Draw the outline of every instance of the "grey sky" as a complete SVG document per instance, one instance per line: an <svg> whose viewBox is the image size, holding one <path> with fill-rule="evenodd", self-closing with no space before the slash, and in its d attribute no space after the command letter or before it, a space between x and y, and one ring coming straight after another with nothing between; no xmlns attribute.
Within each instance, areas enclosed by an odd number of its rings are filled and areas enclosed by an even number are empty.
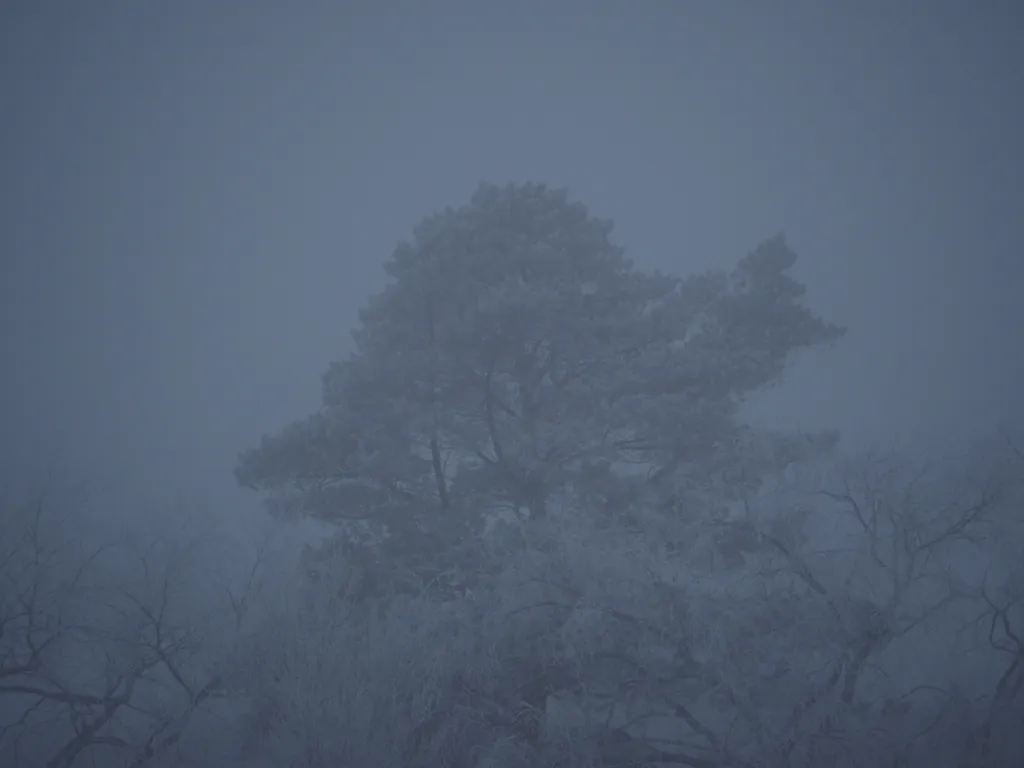
<svg viewBox="0 0 1024 768"><path fill-rule="evenodd" d="M999 2L465 2L96 2L8 2L0 13L0 169L2 204L2 422L9 455L60 447L109 467L132 469L141 482L235 499L230 470L239 449L317 406L320 373L345 349L356 309L383 281L381 262L424 214L466 201L478 181L542 181L562 187L617 224L617 237L639 265L683 272L729 264L766 237L784 229L804 260L798 267L816 308L852 329L837 351L800 365L788 386L765 400L761 413L784 425L834 425L858 435L963 428L1024 415L1018 396L1024 382L1024 170L1018 137L1024 136L1022 12Z"/></svg>

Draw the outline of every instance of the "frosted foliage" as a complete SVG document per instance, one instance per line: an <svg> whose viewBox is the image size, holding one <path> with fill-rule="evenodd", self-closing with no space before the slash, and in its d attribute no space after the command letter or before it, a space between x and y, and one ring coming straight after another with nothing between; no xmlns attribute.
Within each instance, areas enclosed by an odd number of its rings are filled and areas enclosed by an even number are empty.
<svg viewBox="0 0 1024 768"><path fill-rule="evenodd" d="M776 381L794 352L838 339L843 330L824 322L799 303L801 287L784 273L796 258L780 236L769 241L739 263L732 274L716 273L686 278L638 272L611 239L611 223L593 218L562 191L531 184L505 187L481 186L468 205L427 217L385 265L392 281L362 309L352 357L332 365L324 381L325 410L243 455L237 472L242 483L267 490L293 484L310 494L310 484L337 484L353 471L375 485L451 506L468 486L464 481L486 469L490 498L543 517L549 500L595 462L640 463L667 476L731 452L725 443L742 397Z"/></svg>
<svg viewBox="0 0 1024 768"><path fill-rule="evenodd" d="M967 458L930 464L898 450L850 457L833 430L798 433L753 428L741 419L746 399L779 383L796 356L840 341L845 331L814 313L792 271L798 257L781 234L764 241L729 269L681 277L638 270L613 239L613 227L561 192L538 184L481 186L466 204L424 218L384 264L389 282L361 309L350 356L331 364L323 380L323 407L239 456L237 478L275 503L278 516L327 522L331 533L305 553L309 597L270 622L250 663L262 673L249 732L251 755L273 755L274 764L473 766L940 766L989 765L1021 748L1013 727L1021 711L1019 568L1015 554L1024 463L1011 440L970 447Z"/></svg>
<svg viewBox="0 0 1024 768"><path fill-rule="evenodd" d="M872 561L867 538L883 529L862 529L853 508L835 500L836 488L884 488L879 508L946 532L950 538L903 580L950 572L941 562L953 539L971 543L976 527L1013 524L1014 493L994 494L991 483L961 488L958 498L986 505L958 527L951 508L924 505L933 493L910 480L924 477L897 454L884 461L834 462L802 477L799 488L778 484L747 496L733 511L704 519L643 517L627 526L564 511L545 520L497 525L488 576L457 597L395 597L384 612L325 592L291 617L273 623L293 628L261 651L259 668L276 680L262 688L267 703L254 714L273 737L253 725L253 748L283 762L315 747L316 766L375 760L381 765L433 765L464 759L471 765L598 765L602 764L791 765L872 766L902 760L908 765L1001 765L990 756L1020 754L1014 735L1016 668L1004 653L1013 647L1020 618L1006 598L1009 580L947 583L953 594L900 592L900 602L865 596L855 575L892 574L886 560ZM839 541L850 550L834 567L820 552ZM944 488L954 469L947 465L934 481ZM833 519L851 524L837 534ZM900 467L901 482L886 467ZM1012 635L1001 630L1004 614ZM793 499L805 502L794 514Z"/></svg>

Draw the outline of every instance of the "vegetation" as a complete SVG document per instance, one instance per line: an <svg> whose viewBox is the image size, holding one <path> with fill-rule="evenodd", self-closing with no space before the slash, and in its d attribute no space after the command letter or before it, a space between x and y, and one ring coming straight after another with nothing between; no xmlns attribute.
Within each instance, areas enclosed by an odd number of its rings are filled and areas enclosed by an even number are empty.
<svg viewBox="0 0 1024 768"><path fill-rule="evenodd" d="M779 382L797 354L839 342L844 330L814 314L791 270L797 258L781 235L767 240L727 271L680 277L637 270L611 238L612 227L557 190L531 185L479 188L467 206L426 218L384 265L391 281L362 310L351 354L324 375L322 408L240 454L236 480L261 493L276 520L316 519L331 532L305 552L301 577L283 600L268 600L265 556L228 576L208 571L223 545L188 526L155 537L159 547L99 534L93 545L46 518L48 504L16 509L0 557L1 759L12 765L194 765L513 768L517 766L744 766L1004 766L1024 764L1024 559L1024 454L1010 434L932 459L894 448L852 457L841 450L837 433L796 434L755 429L743 421L745 399Z"/></svg>

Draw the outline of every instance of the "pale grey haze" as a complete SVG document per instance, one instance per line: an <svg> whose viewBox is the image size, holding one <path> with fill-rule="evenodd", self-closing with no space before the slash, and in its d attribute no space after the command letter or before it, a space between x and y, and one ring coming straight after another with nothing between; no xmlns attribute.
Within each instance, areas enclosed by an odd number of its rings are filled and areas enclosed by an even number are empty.
<svg viewBox="0 0 1024 768"><path fill-rule="evenodd" d="M230 470L238 453L271 429L312 411L327 362L344 354L358 307L383 284L382 262L422 215L466 202L478 182L539 181L561 187L616 224L617 237L639 266L685 273L731 262L782 229L803 259L797 267L815 309L851 328L836 350L802 362L783 387L758 405L758 416L784 425L837 426L853 439L971 432L1023 416L1019 396L1024 378L1024 212L1022 11L1010 2L506 2L94 2L6 2L0 14L0 145L3 440L9 461L57 450L166 492L179 489L228 503L254 504L236 492Z"/></svg>

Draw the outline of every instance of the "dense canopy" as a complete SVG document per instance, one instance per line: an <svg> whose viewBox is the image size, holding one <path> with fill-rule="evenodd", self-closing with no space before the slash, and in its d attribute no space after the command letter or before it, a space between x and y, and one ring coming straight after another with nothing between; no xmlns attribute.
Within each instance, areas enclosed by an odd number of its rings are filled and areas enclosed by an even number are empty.
<svg viewBox="0 0 1024 768"><path fill-rule="evenodd" d="M612 223L594 217L565 193L539 184L496 186L483 184L466 205L425 218L384 264L390 280L360 313L351 355L331 365L323 380L323 408L242 454L236 473L240 484L269 493L275 510L343 523L359 519L406 551L437 548L422 539L424 530L449 529L448 543L483 527L490 512L513 509L522 520L546 518L553 500L579 502L601 477L605 491L617 486L620 499L655 493L670 509L689 482L735 465L752 441L737 417L745 397L777 382L796 352L838 340L844 330L818 317L803 302L805 288L788 273L797 258L781 234L762 243L730 270L682 277L638 270L612 239ZM830 442L828 437L805 444L815 451Z"/></svg>

